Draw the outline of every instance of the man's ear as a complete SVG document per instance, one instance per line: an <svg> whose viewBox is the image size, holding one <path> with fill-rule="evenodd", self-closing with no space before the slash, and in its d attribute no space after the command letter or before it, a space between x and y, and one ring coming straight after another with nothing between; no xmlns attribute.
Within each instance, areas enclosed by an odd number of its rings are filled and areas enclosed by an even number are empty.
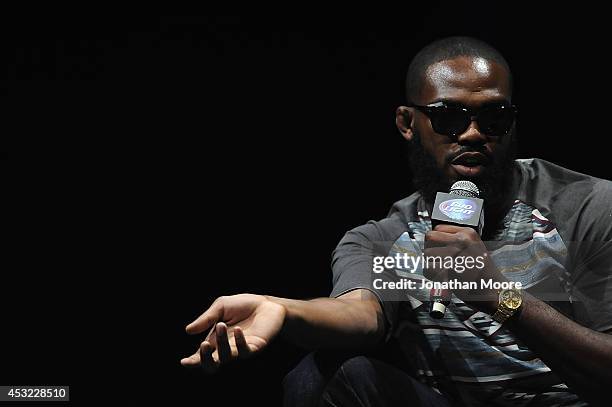
<svg viewBox="0 0 612 407"><path fill-rule="evenodd" d="M411 141L414 134L413 130L414 122L414 109L405 106L401 106L396 109L396 125L401 134L406 140Z"/></svg>

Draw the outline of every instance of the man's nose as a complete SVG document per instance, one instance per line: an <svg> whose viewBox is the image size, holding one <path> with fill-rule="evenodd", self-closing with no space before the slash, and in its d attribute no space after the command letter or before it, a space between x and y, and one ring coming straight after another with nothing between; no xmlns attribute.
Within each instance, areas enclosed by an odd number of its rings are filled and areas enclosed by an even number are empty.
<svg viewBox="0 0 612 407"><path fill-rule="evenodd" d="M481 132L475 119L473 117L469 126L463 133L459 135L457 140L458 144L463 145L484 145L487 141L487 137Z"/></svg>

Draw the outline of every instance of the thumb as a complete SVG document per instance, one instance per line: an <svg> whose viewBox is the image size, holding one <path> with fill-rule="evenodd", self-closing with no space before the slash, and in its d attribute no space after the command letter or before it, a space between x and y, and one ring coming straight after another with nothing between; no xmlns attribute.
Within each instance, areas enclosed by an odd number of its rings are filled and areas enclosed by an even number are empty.
<svg viewBox="0 0 612 407"><path fill-rule="evenodd" d="M205 331L211 327L218 321L222 319L223 313L223 306L222 301L218 299L202 314L196 319L185 327L188 334L197 334L201 333Z"/></svg>

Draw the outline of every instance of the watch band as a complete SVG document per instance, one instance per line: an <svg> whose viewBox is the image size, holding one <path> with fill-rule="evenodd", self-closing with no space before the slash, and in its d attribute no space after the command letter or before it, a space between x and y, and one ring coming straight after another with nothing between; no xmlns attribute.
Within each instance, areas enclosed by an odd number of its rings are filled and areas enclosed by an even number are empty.
<svg viewBox="0 0 612 407"><path fill-rule="evenodd" d="M492 315L492 319L496 321L501 324L505 322L508 318L514 314L512 311L501 307L498 307L498 308L494 314Z"/></svg>

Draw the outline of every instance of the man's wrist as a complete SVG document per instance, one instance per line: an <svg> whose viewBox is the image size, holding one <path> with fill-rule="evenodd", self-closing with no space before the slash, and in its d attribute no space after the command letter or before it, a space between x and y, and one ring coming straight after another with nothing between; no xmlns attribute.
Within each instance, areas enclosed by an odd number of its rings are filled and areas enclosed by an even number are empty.
<svg viewBox="0 0 612 407"><path fill-rule="evenodd" d="M284 307L284 318L280 333L282 337L291 341L291 342L295 342L297 338L295 336L295 330L299 331L303 326L302 322L306 320L305 316L304 305L308 300L302 300L279 297L277 297L266 295L267 300Z"/></svg>
<svg viewBox="0 0 612 407"><path fill-rule="evenodd" d="M288 306L291 301L296 301L288 298L276 297L268 295L263 295L267 301L269 301L282 306L284 308L285 312L285 322L290 316L290 307Z"/></svg>
<svg viewBox="0 0 612 407"><path fill-rule="evenodd" d="M531 295L523 290L522 294L523 296L522 301L522 305L508 321L508 325L513 329L518 328L522 323L526 315L533 313L535 309L539 308L542 303L539 299ZM529 311L525 310L529 309Z"/></svg>
<svg viewBox="0 0 612 407"><path fill-rule="evenodd" d="M499 302L499 290L479 290L477 291L473 291L471 295L473 300L468 303L478 310L485 313L492 315L497 309Z"/></svg>
<svg viewBox="0 0 612 407"><path fill-rule="evenodd" d="M499 291L499 299L497 308L491 315L493 320L497 321L498 323L502 324L510 320L514 320L518 318L520 313L525 306L523 289L518 288L514 288L512 289L504 289Z"/></svg>

